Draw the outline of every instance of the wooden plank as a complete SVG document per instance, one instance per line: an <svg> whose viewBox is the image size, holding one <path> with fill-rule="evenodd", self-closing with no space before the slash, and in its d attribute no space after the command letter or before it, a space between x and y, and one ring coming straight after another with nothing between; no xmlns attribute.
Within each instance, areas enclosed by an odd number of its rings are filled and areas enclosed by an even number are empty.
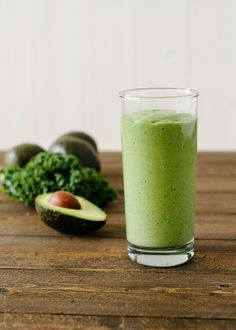
<svg viewBox="0 0 236 330"><path fill-rule="evenodd" d="M225 215L219 214L197 214L196 216L195 229L195 238L198 239L213 239L217 240L218 239L236 239L236 214L229 214Z"/></svg>
<svg viewBox="0 0 236 330"><path fill-rule="evenodd" d="M220 177L222 176L229 177L236 174L236 166L235 168L236 160L236 153L232 152L199 152L198 155L197 170L198 168L198 176L215 176ZM100 153L100 156L103 165L102 167L104 175L113 176L121 175L122 171L121 158L122 160L121 153L117 152L118 153L112 152Z"/></svg>
<svg viewBox="0 0 236 330"><path fill-rule="evenodd" d="M222 164L231 164L235 162L236 162L236 153L234 152L198 152L198 162L202 164L211 164L215 165ZM122 157L120 152L112 152L108 151L110 152L102 152L100 153L100 157L104 165L108 164L112 164L120 162Z"/></svg>
<svg viewBox="0 0 236 330"><path fill-rule="evenodd" d="M201 177L202 176L207 177L218 178L217 179L222 177L226 179L229 179L236 176L236 171L235 164L236 162L233 163L225 164L220 163L220 164L197 163L197 177ZM109 179L111 177L121 177L122 175L122 167L121 163L117 162L111 165L109 164L103 164L102 167L102 174Z"/></svg>
<svg viewBox="0 0 236 330"><path fill-rule="evenodd" d="M0 242L0 268L33 268L37 269L50 268L95 269L118 269L138 271L142 268L145 272L159 272L154 268L144 267L133 262L128 259L126 249L126 242L124 239L104 238L98 236L86 237L68 237L64 236L58 237L42 237L2 236ZM215 273L225 272L229 273L236 273L236 240L198 240L196 243L196 255L192 261L181 267L173 268L172 272L180 273L186 271L192 272Z"/></svg>
<svg viewBox="0 0 236 330"><path fill-rule="evenodd" d="M219 193L212 192L204 193L206 192L202 192L198 194L197 195L197 199L196 212L199 214L235 214L236 216L236 192L228 193L219 192Z"/></svg>
<svg viewBox="0 0 236 330"><path fill-rule="evenodd" d="M201 176L197 177L197 181L196 188L197 186L197 191L199 194L204 193L211 192L209 193L216 192L222 193L229 192L236 193L236 172L235 175L227 178L220 176L216 178L215 176Z"/></svg>
<svg viewBox="0 0 236 330"><path fill-rule="evenodd" d="M198 214L236 214L236 192L212 192L203 192L197 193L197 204L196 210ZM31 212L33 208L26 208L26 206L20 203L16 203L11 201L0 193L0 211L2 215L5 212L7 212L9 216L16 216L25 214L26 215ZM109 207L105 208L108 212L113 213L120 212L124 212L124 197L122 193L120 193L118 199L112 203L111 203Z"/></svg>
<svg viewBox="0 0 236 330"><path fill-rule="evenodd" d="M198 161L202 163L220 164L231 163L236 162L236 153L234 152L225 152L219 151L217 152L199 152L198 155ZM109 153L105 156L109 158Z"/></svg>
<svg viewBox="0 0 236 330"><path fill-rule="evenodd" d="M204 176L207 177L217 177L217 179L220 177L224 177L229 179L236 175L236 153L227 152L223 153L215 152L209 152L205 153L201 151L198 155L197 170L198 177ZM101 152L100 157L102 164L102 174L109 178L110 177L116 177L122 175L122 157L120 152ZM0 164L3 166L2 158L4 153L0 152Z"/></svg>
<svg viewBox="0 0 236 330"><path fill-rule="evenodd" d="M235 162L236 162L236 152L200 152L202 151L198 152L198 162L202 164L211 164L215 165L224 164L231 164ZM122 157L122 155L120 151L103 151L99 153L100 160L104 165L104 166L108 165L112 166L117 163L121 163ZM0 162L2 165L3 161L3 157L4 151L0 151Z"/></svg>
<svg viewBox="0 0 236 330"><path fill-rule="evenodd" d="M235 275L217 275L196 274L163 272L158 274L142 272L134 273L130 271L112 272L81 272L80 270L72 272L67 270L63 271L32 271L24 270L11 271L2 271L1 278L0 303L0 312L15 313L31 313L70 314L120 316L164 317L169 318L181 317L190 318L217 318L236 319L235 309L236 301L236 280Z"/></svg>
<svg viewBox="0 0 236 330"><path fill-rule="evenodd" d="M236 193L236 173L235 176L227 177L227 178L220 176L216 178L215 176L201 176L197 177L197 181L196 188L198 193L217 192L223 193L226 192L232 192ZM107 178L111 185L113 185L119 192L123 193L123 180L121 176L109 176L105 175L106 179Z"/></svg>
<svg viewBox="0 0 236 330"><path fill-rule="evenodd" d="M199 163L198 161L197 166L197 177L202 177L200 176L218 178L224 177L223 178L229 179L236 175L236 171L235 164L236 162L227 164L221 163L217 164ZM108 178L113 177L121 177L122 175L122 167L121 163L117 162L111 165L109 164L103 164L102 167L102 174Z"/></svg>
<svg viewBox="0 0 236 330"><path fill-rule="evenodd" d="M234 192L203 192L197 193L196 204L196 210L197 214L236 214L236 191ZM114 213L120 212L119 213L124 212L124 196L120 192L118 200L114 201L110 207L105 209Z"/></svg>
<svg viewBox="0 0 236 330"><path fill-rule="evenodd" d="M225 192L227 193L221 192L201 192L197 194L196 205L196 214L232 214L236 215L236 192ZM107 211L116 213L124 212L124 197L120 192L118 200L112 203L112 205L108 208L106 208Z"/></svg>
<svg viewBox="0 0 236 330"><path fill-rule="evenodd" d="M164 318L121 317L111 316L85 316L71 315L39 314L23 314L5 313L0 319L0 328L6 330L11 330L15 329L20 330L56 330L54 329L63 330L76 330L80 329L93 330L114 330L118 329L135 330L151 329L174 330L202 330L210 329L213 330L230 330L236 327L236 320L223 320L215 319L211 320L207 319L198 319Z"/></svg>
<svg viewBox="0 0 236 330"><path fill-rule="evenodd" d="M213 330L230 330L235 329L235 320L219 320L213 319L209 320L197 319L185 319L177 318L179 319L165 318L166 319L160 318L137 318L125 317L124 320L124 329L131 330L136 330L141 329L139 330L147 329L152 330L156 329L167 330L174 330L172 329L179 330L204 330L208 329Z"/></svg>
<svg viewBox="0 0 236 330"><path fill-rule="evenodd" d="M226 192L231 192L236 193L236 173L234 176L230 176L226 178L227 177L220 176L216 178L215 176L199 176L197 177L197 181L196 188L198 193L217 192L223 193ZM113 185L119 192L123 193L123 181L122 176L109 176L105 175L106 179L107 178L111 185Z"/></svg>
<svg viewBox="0 0 236 330"><path fill-rule="evenodd" d="M183 295L188 294L197 298L201 296L224 296L236 300L236 278L235 274L216 273L214 275L207 273L196 273L188 271L176 272L178 271L169 271L165 269L152 270L147 273L143 267L135 270L109 269L37 269L2 269L1 272L1 285L0 294L3 295L13 294L14 291L20 290L24 292L56 290L63 291L90 292L134 293L148 295L166 294L171 295Z"/></svg>
<svg viewBox="0 0 236 330"><path fill-rule="evenodd" d="M92 330L107 330L124 329L124 320L122 317L96 316L61 315L45 314L24 314L4 313L2 317L0 314L0 328L6 330L11 330L15 329L20 330L75 330L81 329ZM128 324L128 325L133 324L130 326L136 326L143 325L140 317L136 321L132 321L132 317ZM218 320L214 323L219 324L232 324L235 322L233 320L227 321ZM203 320L201 324L206 324Z"/></svg>
<svg viewBox="0 0 236 330"><path fill-rule="evenodd" d="M27 211L27 207L25 212L20 212L16 217L10 214L6 211L0 213L0 236L50 236L62 236L64 235L46 226L39 218L33 209ZM236 214L197 214L196 218L195 233L195 239L236 239ZM123 213L114 213L108 210L108 218L106 226L101 229L96 233L93 234L93 236L116 238L125 238L125 217Z"/></svg>

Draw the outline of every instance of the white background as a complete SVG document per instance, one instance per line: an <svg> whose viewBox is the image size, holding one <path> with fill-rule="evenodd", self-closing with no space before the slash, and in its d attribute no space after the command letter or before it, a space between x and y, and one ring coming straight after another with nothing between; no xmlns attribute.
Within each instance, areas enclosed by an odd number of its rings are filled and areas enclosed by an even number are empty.
<svg viewBox="0 0 236 330"><path fill-rule="evenodd" d="M46 147L60 134L72 129L82 129L96 136L101 150L118 150L120 146L120 101L118 97L118 91L129 88L162 86L183 87L190 87L200 91L199 114L199 150L236 150L236 0L0 0L0 149L7 148L18 143L28 141L38 142Z"/></svg>

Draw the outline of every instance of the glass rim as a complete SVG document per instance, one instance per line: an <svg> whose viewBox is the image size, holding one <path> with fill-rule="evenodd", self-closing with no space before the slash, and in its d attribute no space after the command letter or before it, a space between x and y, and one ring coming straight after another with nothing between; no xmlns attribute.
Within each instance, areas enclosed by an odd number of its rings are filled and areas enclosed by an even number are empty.
<svg viewBox="0 0 236 330"><path fill-rule="evenodd" d="M199 92L196 90L188 88L181 88L161 87L152 87L150 88L139 88L123 90L124 91L119 92L119 97L126 99L136 100L141 99L161 99L176 98L191 97L191 98L199 96ZM153 93L158 92L160 93L160 95L140 95L138 94L142 92L144 93L149 91L153 91ZM162 92L168 92L169 90L169 95L161 95L161 91Z"/></svg>

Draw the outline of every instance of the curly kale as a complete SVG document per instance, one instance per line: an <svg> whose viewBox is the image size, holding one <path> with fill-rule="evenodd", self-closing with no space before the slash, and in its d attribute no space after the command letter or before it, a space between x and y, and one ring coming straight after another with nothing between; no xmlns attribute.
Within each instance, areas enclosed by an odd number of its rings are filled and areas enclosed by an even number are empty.
<svg viewBox="0 0 236 330"><path fill-rule="evenodd" d="M104 206L115 199L117 195L116 191L111 186L101 175L91 168L82 167L77 157L70 155L65 155L56 153L42 152L37 155L28 162L25 167L13 166L7 167L0 171L1 180L3 192L11 198L15 200L29 205L33 205L36 196L40 194L61 190L68 191L76 195L82 196L99 206Z"/></svg>

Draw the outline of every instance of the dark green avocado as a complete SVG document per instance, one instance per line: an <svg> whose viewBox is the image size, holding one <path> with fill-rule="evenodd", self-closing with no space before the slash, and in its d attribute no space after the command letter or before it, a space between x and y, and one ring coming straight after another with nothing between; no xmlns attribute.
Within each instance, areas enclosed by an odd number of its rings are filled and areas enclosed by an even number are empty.
<svg viewBox="0 0 236 330"><path fill-rule="evenodd" d="M45 150L39 146L35 144L24 143L26 144L21 144L16 146L12 148L4 154L4 163L7 167L8 166L18 165L22 167L26 165L32 157L36 155L41 152L44 152Z"/></svg>
<svg viewBox="0 0 236 330"><path fill-rule="evenodd" d="M55 153L70 154L77 156L83 166L93 168L99 172L101 168L100 166L100 162L98 158L97 154L93 147L87 142L81 139L69 136L55 142L50 148L50 151Z"/></svg>
<svg viewBox="0 0 236 330"><path fill-rule="evenodd" d="M56 140L62 140L67 137L72 137L79 138L91 144L91 146L95 149L96 153L98 149L97 146L97 144L94 138L88 134L84 132L80 131L72 131L64 134Z"/></svg>
<svg viewBox="0 0 236 330"><path fill-rule="evenodd" d="M81 206L81 209L73 209L51 205L48 201L52 194L53 193L46 193L48 194L43 194L36 197L35 202L36 210L40 217L48 226L53 228L61 232L74 235L91 232L97 230L105 225L107 216L105 212L95 205L87 200L79 196L75 196Z"/></svg>

